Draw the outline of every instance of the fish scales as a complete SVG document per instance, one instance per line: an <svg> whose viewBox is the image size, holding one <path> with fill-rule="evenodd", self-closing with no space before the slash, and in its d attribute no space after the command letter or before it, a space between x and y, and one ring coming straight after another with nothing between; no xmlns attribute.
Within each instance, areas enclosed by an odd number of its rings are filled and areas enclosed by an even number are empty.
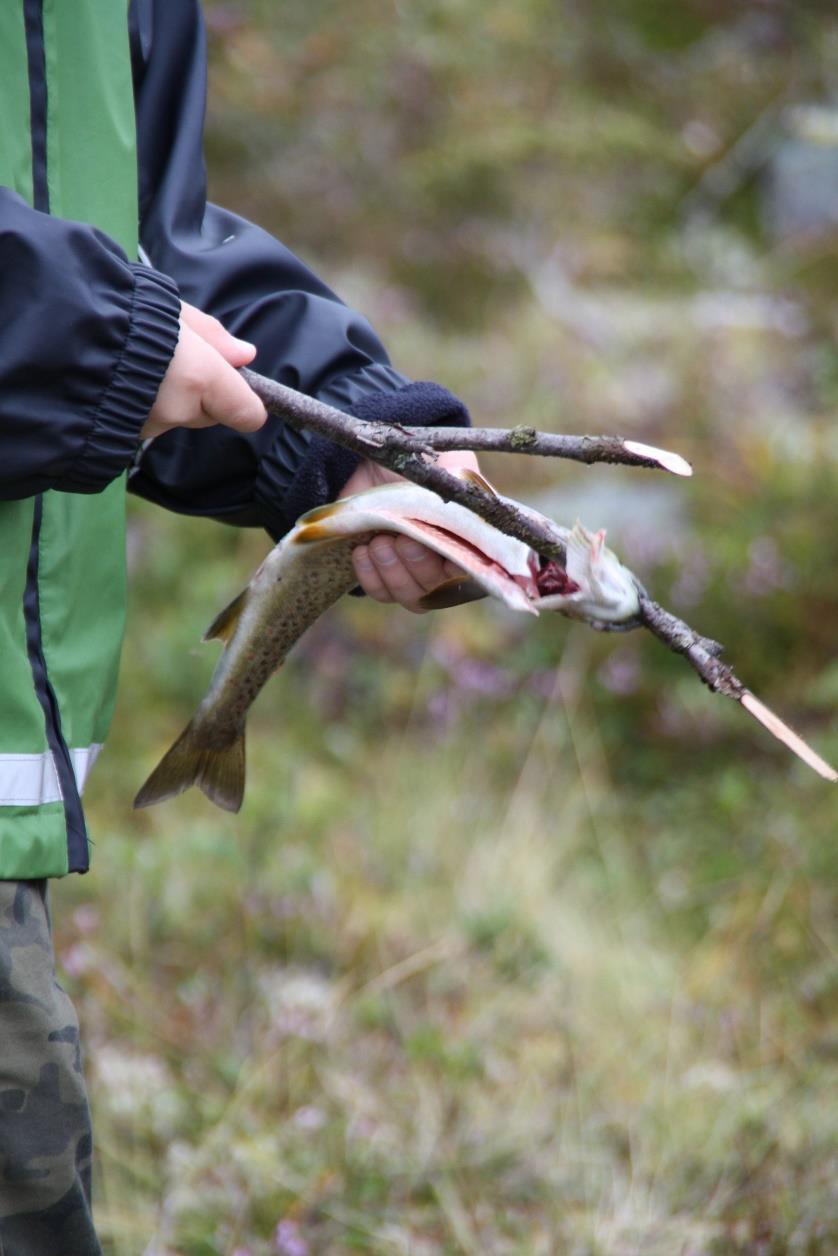
<svg viewBox="0 0 838 1256"><path fill-rule="evenodd" d="M244 592L217 616L206 637L223 639L225 648L205 697L188 726L166 754L137 794L135 807L149 806L197 785L216 805L237 812L243 799L245 771L244 728L248 707L306 629L356 583L351 561L351 549L382 532L400 534L420 542L454 564L463 574L449 579L421 601L428 610L492 595L519 612L537 614L540 604L583 616L591 610L615 621L637 605L633 581L609 551L591 545L587 533L581 548L583 574L568 581L569 596L542 597L538 586L538 563L529 547L492 527L471 511L402 480L318 508L304 515L268 556ZM600 573L612 576L611 594L604 583L588 580L589 556ZM465 470L462 474L489 494L495 491L481 476ZM568 557L579 559L568 532Z"/></svg>
<svg viewBox="0 0 838 1256"><path fill-rule="evenodd" d="M409 536L451 562L462 574L449 579L421 600L426 609L442 608L490 595L519 612L537 614L542 607L596 623L624 623L638 611L638 597L633 578L603 544L604 533L590 534L580 527L564 530L542 516L566 546L567 572L554 572L541 589L539 560L527 545L497 530L470 510L405 481L384 485L308 512L269 554L243 594L220 613L206 635L226 642L207 694L192 720L139 791L134 806L148 806L196 785L220 807L237 812L242 803L245 775L244 728L247 711L262 688L309 626L356 583L350 551L381 532ZM495 492L481 476L466 470L462 474L487 493Z"/></svg>
<svg viewBox="0 0 838 1256"><path fill-rule="evenodd" d="M209 691L193 721L199 743L219 749L236 737L242 727L248 710L269 678L281 665L296 642L320 615L358 583L350 560L352 549L365 540L364 536L353 536L327 546L316 546L309 555L301 547L275 576L265 564L259 575L264 579L264 588L249 591L236 630L220 660Z"/></svg>
<svg viewBox="0 0 838 1256"><path fill-rule="evenodd" d="M639 601L636 581L604 543L605 532L590 533L579 522L570 530L513 501L518 510L548 526L565 547L565 563L545 563L527 546L492 527L474 513L417 486L402 482L379 487L308 512L270 553L243 594L221 612L205 636L224 640L226 647L196 715L139 791L134 806L148 806L197 785L217 805L236 812L242 804L245 778L244 725L250 705L293 646L316 619L355 584L350 551L380 532L399 533L427 546L462 570L420 600L424 609L439 609L491 594L515 610L535 614L543 610L559 612L600 628L628 627L638 623ZM749 713L825 778L835 782L838 773L744 687L738 699ZM489 494L495 491L478 474L465 470L461 474Z"/></svg>
<svg viewBox="0 0 838 1256"><path fill-rule="evenodd" d="M175 742L137 795L135 806L141 807L174 796L196 783L214 803L232 812L240 809L244 787L244 729L247 712L266 682L282 663L295 643L319 616L357 583L351 560L351 550L371 537L372 533L359 531L315 544L304 544L298 528L276 547L261 566L246 590L217 617L204 639L221 638L226 643L208 691L189 725Z"/></svg>

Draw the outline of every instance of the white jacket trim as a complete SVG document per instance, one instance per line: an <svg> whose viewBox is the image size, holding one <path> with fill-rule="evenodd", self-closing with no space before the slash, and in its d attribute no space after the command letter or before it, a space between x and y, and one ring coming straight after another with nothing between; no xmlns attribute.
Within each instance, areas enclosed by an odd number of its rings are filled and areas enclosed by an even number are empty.
<svg viewBox="0 0 838 1256"><path fill-rule="evenodd" d="M64 801L52 752L48 751L41 754L0 754L0 806L33 806ZM83 791L88 776L102 748L102 744L94 744L85 748L69 749L79 793Z"/></svg>

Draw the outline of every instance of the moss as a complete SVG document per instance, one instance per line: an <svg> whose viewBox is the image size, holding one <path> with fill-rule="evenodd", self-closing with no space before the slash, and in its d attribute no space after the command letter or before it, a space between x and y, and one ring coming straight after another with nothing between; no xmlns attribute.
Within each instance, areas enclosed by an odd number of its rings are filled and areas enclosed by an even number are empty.
<svg viewBox="0 0 838 1256"><path fill-rule="evenodd" d="M535 443L536 437L536 432L534 428L526 425L519 425L512 429L510 436L510 442L514 449L522 451L530 447Z"/></svg>

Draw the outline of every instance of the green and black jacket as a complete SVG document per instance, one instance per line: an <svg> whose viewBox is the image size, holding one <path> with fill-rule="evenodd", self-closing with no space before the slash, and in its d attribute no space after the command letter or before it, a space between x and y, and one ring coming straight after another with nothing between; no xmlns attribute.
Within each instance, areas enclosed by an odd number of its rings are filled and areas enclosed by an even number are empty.
<svg viewBox="0 0 838 1256"><path fill-rule="evenodd" d="M233 333L258 344L256 369L352 412L388 419L412 410L412 423L464 422L464 409L442 388L410 384L392 368L376 333L279 242L253 225L207 202L202 149L206 63L203 28L198 0L134 0L62 0L5 0L0 7L0 878L39 878L88 869L90 848L79 794L106 735L113 705L125 607L124 516L127 471L136 461L140 432L177 343L180 296L220 318ZM272 418L259 433L246 437L222 428L172 433L156 441L133 468L131 489L171 509L284 533L302 510L334 496L353 469L354 459L330 445L299 435ZM139 263L141 245L151 266Z"/></svg>

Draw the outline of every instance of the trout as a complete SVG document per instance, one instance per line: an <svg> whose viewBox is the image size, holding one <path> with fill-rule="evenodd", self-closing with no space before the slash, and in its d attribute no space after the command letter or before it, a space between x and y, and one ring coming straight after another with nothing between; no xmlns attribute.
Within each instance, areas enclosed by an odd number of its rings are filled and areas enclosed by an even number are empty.
<svg viewBox="0 0 838 1256"><path fill-rule="evenodd" d="M438 609L493 595L515 611L534 614L552 609L601 627L632 624L640 608L634 579L604 544L604 532L590 533L579 524L573 529L562 528L527 508L525 512L548 523L566 548L566 566L542 559L524 543L498 530L471 511L407 481L380 486L307 512L267 556L245 590L214 619L203 640L221 639L225 647L206 694L194 716L137 794L134 807L145 807L175 796L195 785L217 806L236 813L242 805L245 783L245 724L250 705L305 631L357 582L351 562L351 551L381 531L409 536L456 564L464 574L448 580L421 600L424 609ZM495 490L474 471L460 472L492 494Z"/></svg>

